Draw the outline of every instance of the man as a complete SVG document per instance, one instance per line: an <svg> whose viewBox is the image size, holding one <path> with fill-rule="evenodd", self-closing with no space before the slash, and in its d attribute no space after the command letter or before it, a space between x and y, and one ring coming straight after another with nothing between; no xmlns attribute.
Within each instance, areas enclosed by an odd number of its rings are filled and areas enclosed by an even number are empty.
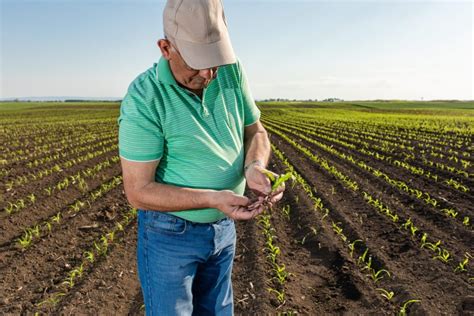
<svg viewBox="0 0 474 316"><path fill-rule="evenodd" d="M268 162L270 151L268 136L259 119L260 113L251 95L243 69L234 54L229 38L222 6L220 0L169 0L166 5L163 16L165 37L157 42L162 55L158 63L140 75L132 82L122 103L119 124L119 146L126 196L131 205L138 209L138 231L137 254L138 270L147 315L233 315L231 276L236 240L234 220L250 220L263 211L263 206L249 211L249 199L243 195L246 182L250 189L263 195L271 192L270 182L262 172ZM272 195L271 203L280 200L284 189L284 185Z"/></svg>

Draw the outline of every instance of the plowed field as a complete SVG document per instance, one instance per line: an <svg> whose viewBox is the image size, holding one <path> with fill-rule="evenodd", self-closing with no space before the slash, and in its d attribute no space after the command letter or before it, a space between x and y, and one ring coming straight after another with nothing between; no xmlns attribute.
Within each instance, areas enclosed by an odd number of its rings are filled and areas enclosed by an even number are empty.
<svg viewBox="0 0 474 316"><path fill-rule="evenodd" d="M404 311L411 315L474 315L473 273L474 169L474 104L470 102L407 103L345 102L336 104L322 103L261 103L262 121L269 134L273 150L269 169L281 174L291 171L295 179L288 182L284 198L279 204L254 221L237 223L238 243L233 273L235 312L239 315L394 315ZM143 301L136 268L136 211L129 206L124 196L117 146L117 120L119 105L115 103L25 103L0 105L0 314L35 314L144 315Z"/></svg>

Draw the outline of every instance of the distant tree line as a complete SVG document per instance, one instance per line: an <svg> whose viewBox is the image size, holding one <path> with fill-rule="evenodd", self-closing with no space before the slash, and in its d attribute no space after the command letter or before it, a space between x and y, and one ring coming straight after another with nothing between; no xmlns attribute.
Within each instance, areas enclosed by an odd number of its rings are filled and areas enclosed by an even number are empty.
<svg viewBox="0 0 474 316"><path fill-rule="evenodd" d="M260 100L258 101L265 102L319 102L317 101L324 102L340 102L345 100L338 98L329 98L321 100L315 99L296 99L278 98L271 98L267 99Z"/></svg>

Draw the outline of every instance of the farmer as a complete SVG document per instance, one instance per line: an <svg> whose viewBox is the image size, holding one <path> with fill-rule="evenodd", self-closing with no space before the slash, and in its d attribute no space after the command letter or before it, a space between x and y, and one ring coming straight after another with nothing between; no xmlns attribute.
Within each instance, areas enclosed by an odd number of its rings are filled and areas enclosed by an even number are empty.
<svg viewBox="0 0 474 316"><path fill-rule="evenodd" d="M250 189L266 196L271 192L270 180L263 174L270 155L270 146L267 134L259 120L260 113L251 95L242 66L235 57L228 33L221 0L168 0L163 16L165 38L157 42L162 55L159 61L132 82L122 102L119 123L119 146L125 191L129 203L138 210L138 229L137 252L138 271L147 315L233 315L233 298L231 274L236 242L234 220L250 220L263 211L263 207L249 208L249 199L243 195L246 183ZM284 185L270 195L273 204L282 198Z"/></svg>

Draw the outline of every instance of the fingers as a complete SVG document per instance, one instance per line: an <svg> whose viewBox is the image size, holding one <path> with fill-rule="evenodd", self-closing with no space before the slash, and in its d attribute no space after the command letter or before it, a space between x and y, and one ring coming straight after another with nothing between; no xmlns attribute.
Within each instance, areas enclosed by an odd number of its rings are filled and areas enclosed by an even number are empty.
<svg viewBox="0 0 474 316"><path fill-rule="evenodd" d="M250 200L247 197L234 194L234 199L232 201L232 205L240 206L244 206L248 205Z"/></svg>
<svg viewBox="0 0 474 316"><path fill-rule="evenodd" d="M243 207L237 207L232 213L232 218L236 220L249 220L253 218L257 215L258 215L258 209L257 209L250 211Z"/></svg>
<svg viewBox="0 0 474 316"><path fill-rule="evenodd" d="M282 199L283 195L283 192L280 193L274 196L270 199L270 203L272 203L272 204L277 202Z"/></svg>

